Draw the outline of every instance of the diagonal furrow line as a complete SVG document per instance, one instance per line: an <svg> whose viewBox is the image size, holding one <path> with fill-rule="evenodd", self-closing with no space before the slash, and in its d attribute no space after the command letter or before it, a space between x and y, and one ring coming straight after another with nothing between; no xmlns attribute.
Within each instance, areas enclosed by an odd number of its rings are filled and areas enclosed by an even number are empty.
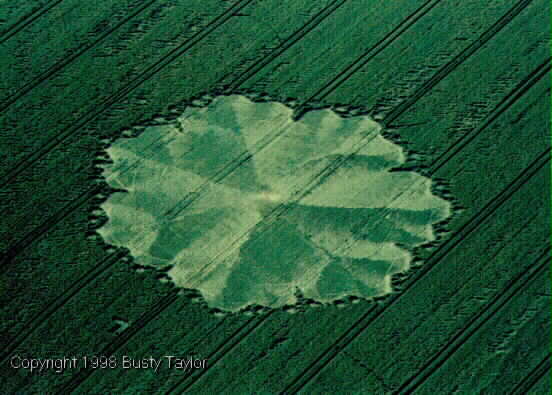
<svg viewBox="0 0 552 395"><path fill-rule="evenodd" d="M26 15L4 32L0 36L0 45L2 44L14 36L20 31L31 24L39 18L50 11L53 8L62 2L64 0L52 0L41 7L33 11Z"/></svg>
<svg viewBox="0 0 552 395"><path fill-rule="evenodd" d="M295 118L300 118L306 111L306 106L313 100L320 100L326 97L341 85L359 70L372 60L376 56L390 45L421 18L441 2L443 0L429 0L417 9L392 30L340 72L306 100L297 108Z"/></svg>
<svg viewBox="0 0 552 395"><path fill-rule="evenodd" d="M143 328L171 305L178 299L177 289L170 294L160 300L153 309L147 312L102 350L101 355L111 356L139 332ZM242 325L221 344L214 352L209 355L207 359L209 359L221 349L223 349L225 344L230 340L239 336L237 343L234 346L245 338L245 336L241 336L242 332L248 333L258 327L268 316L268 313L256 323L250 324L255 321L255 318L251 318ZM92 369L82 369L56 393L61 394L68 394L72 392L79 386L85 382L96 370ZM251 329L247 329L250 325Z"/></svg>
<svg viewBox="0 0 552 395"><path fill-rule="evenodd" d="M444 346L444 347L425 363L423 367L414 375L405 381L397 390L393 391L394 394L407 394L412 393L418 388L442 366L447 362L452 355L459 349L478 331L492 318L498 314L510 301L528 286L549 267L548 260L549 262L550 247L548 246L535 262L542 262L532 267L528 270L522 272L508 283L503 290L498 294L453 337Z"/></svg>
<svg viewBox="0 0 552 395"><path fill-rule="evenodd" d="M156 303L156 305L145 313L134 323L126 329L108 345L103 349L100 355L110 356L129 340L142 328L154 319L165 310L174 302L178 299L178 290L173 289L169 294ZM89 377L93 373L93 369L81 369L77 374L72 377L70 381L63 385L62 389L57 392L59 394L68 394L73 391Z"/></svg>
<svg viewBox="0 0 552 395"><path fill-rule="evenodd" d="M171 51L153 64L149 66L140 74L134 78L131 82L114 94L108 97L96 106L93 110L82 116L76 124L65 129L55 136L39 149L28 156L18 163L0 184L2 188L15 179L19 174L45 156L52 150L58 146L74 133L83 128L86 124L95 119L114 104L123 99L136 89L193 47L231 18L239 11L244 8L255 0L239 0L228 9L208 23L205 27L190 38L171 50Z"/></svg>
<svg viewBox="0 0 552 395"><path fill-rule="evenodd" d="M92 198L106 189L103 184L97 184L82 193L75 199L66 204L63 208L16 243L5 251L0 257L0 274L4 273L7 266L17 254L21 252L49 229L80 208ZM139 161L129 164L124 170L118 169L119 174L123 174L134 169L139 165ZM144 148L145 149L154 148L157 143L162 140L162 136Z"/></svg>
<svg viewBox="0 0 552 395"><path fill-rule="evenodd" d="M0 355L0 365L3 365L6 360L15 349L20 345L39 327L50 317L83 288L92 282L100 275L106 271L126 255L123 251L119 251L105 257L102 262L95 266L77 280L59 297L53 299L46 309L37 314L29 320L29 324L24 327L26 328L14 338L5 343L4 349Z"/></svg>
<svg viewBox="0 0 552 395"><path fill-rule="evenodd" d="M296 393L311 380L357 337L384 313L389 308L393 305L411 288L422 278L426 276L436 265L456 247L484 221L515 193L550 160L550 148L548 148L502 191L456 232L454 236L441 245L439 249L432 253L418 273L405 283L401 293L393 295L384 306L371 308L365 313L314 361L289 384L285 388L281 394Z"/></svg>
<svg viewBox="0 0 552 395"><path fill-rule="evenodd" d="M281 128L277 128L275 133L264 137L252 147L252 151L244 151L225 165L194 190L188 193L173 207L165 213L169 220L176 218L179 214L187 208L197 200L205 190L206 190L213 184L219 183L229 176L240 167L250 161L257 154L267 147L279 137L283 135L287 130L289 123L284 122Z"/></svg>
<svg viewBox="0 0 552 395"><path fill-rule="evenodd" d="M534 70L511 91L492 111L485 122L481 127L472 130L463 136L439 156L432 164L430 174L432 175L443 166L455 155L464 148L474 139L478 136L480 131L486 128L489 124L493 122L504 113L519 99L530 89L544 76L550 72L551 66L550 62L551 58L549 57Z"/></svg>
<svg viewBox="0 0 552 395"><path fill-rule="evenodd" d="M167 393L174 393L178 389L179 393L183 393L189 389L193 385L214 366L230 352L234 349L246 338L252 333L273 314L274 310L271 310L259 319L249 328L245 330L240 329L240 331L232 335L223 341L216 350L215 349L206 359L210 360L214 359L214 361L209 363L208 367L199 371L199 373L194 376L193 374L188 375L170 388ZM227 344L235 338L237 339L231 344ZM184 388L177 389L182 386Z"/></svg>
<svg viewBox="0 0 552 395"><path fill-rule="evenodd" d="M494 252L492 256L489 256L486 262L491 262L504 250L510 246L508 240L512 240L516 238L517 234L516 234L511 237L501 240L501 243L498 247ZM456 288L453 292L448 295L451 299L452 298L460 296L463 290L465 285L475 278L473 274L463 282L464 285ZM523 229L533 223L538 216L538 214L531 216L527 221L523 222L521 226L518 226L518 229ZM418 322L411 330L411 332L418 330L421 326L422 322ZM431 313L437 311L437 309L431 309ZM538 262L538 259L535 261Z"/></svg>
<svg viewBox="0 0 552 395"><path fill-rule="evenodd" d="M218 321L214 326L204 333L202 337L196 341L191 345L190 346L188 350L188 354L190 354L194 352L195 348L206 340L210 338L212 334L218 330L223 324L224 323L227 316L225 316Z"/></svg>
<svg viewBox="0 0 552 395"><path fill-rule="evenodd" d="M33 242L51 227L58 223L88 202L88 200L95 196L105 189L102 185L98 184L82 193L75 199L66 204L60 211L50 217L42 224L29 233L2 254L0 261L0 275L5 273L8 268L8 264L12 262L13 258L25 248Z"/></svg>
<svg viewBox="0 0 552 395"><path fill-rule="evenodd" d="M473 42L443 68L438 71L434 76L423 84L421 88L417 90L414 94L402 102L386 115L384 121L386 128L406 111L439 82L443 79L488 42L529 5L532 0L521 0L478 38L477 40Z"/></svg>
<svg viewBox="0 0 552 395"><path fill-rule="evenodd" d="M271 52L269 56L260 59L249 67L229 84L225 88L226 91L231 91L242 85L246 81L251 78L262 69L299 41L319 25L323 21L332 14L339 8L345 4L348 0L337 0L332 2L318 13L304 25L284 40L275 50Z"/></svg>
<svg viewBox="0 0 552 395"><path fill-rule="evenodd" d="M453 243L450 249L445 251L444 256L448 253L469 234L474 230L478 228L480 224L496 211L496 209L511 197L515 193L547 163L550 161L550 155L551 149L549 147L542 153L529 165L507 186L496 196L492 199L466 223L457 231L453 237L443 244L443 248L449 243ZM424 265L420 271L420 275L412 280L412 284L408 283L408 286L404 290L410 288L418 278L426 274L434 266L432 265ZM441 253L442 247L430 255L428 262L432 259L436 258L437 254ZM459 239L455 241L460 233L467 233ZM441 260L442 256L437 258Z"/></svg>
<svg viewBox="0 0 552 395"><path fill-rule="evenodd" d="M384 120L386 128L428 91L432 89L437 83L453 71L458 65L462 63L487 42L503 28L529 4L531 0L522 0L496 23L492 26L460 54L457 56L422 86L422 89L417 90L414 94L400 104L389 113ZM333 79L326 83L323 88L312 96L299 107L295 117L300 118L304 113L309 101L326 97L359 70L366 65L366 63L385 48L389 43L382 48L371 50L366 53L367 59L361 63L362 57L357 59L352 63ZM418 19L422 15L416 15L419 11L423 15L437 4L431 4L428 9L420 9L408 17ZM331 88L328 91L324 92L327 86ZM346 77L340 79L341 74L346 75ZM399 36L391 38L392 42ZM377 51L372 55L369 54L374 51ZM316 97L321 93L322 97ZM421 8L426 7L426 3Z"/></svg>
<svg viewBox="0 0 552 395"><path fill-rule="evenodd" d="M517 385L510 393L510 395L524 395L528 394L530 389L546 374L550 374L551 368L551 353L548 353L546 357Z"/></svg>
<svg viewBox="0 0 552 395"><path fill-rule="evenodd" d="M106 30L94 41L83 47L76 53L59 61L24 85L16 92L2 100L0 104L0 112L4 111L26 94L52 77L53 75L72 63L84 54L95 47L107 38L114 32L148 8L158 0L150 0L139 7L126 18L122 20L114 26Z"/></svg>

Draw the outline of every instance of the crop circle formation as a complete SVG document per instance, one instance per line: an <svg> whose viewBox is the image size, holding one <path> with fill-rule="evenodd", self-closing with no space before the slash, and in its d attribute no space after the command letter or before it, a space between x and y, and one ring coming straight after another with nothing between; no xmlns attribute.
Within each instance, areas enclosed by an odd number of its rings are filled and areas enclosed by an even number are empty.
<svg viewBox="0 0 552 395"><path fill-rule="evenodd" d="M207 107L190 107L175 121L165 125L149 126L137 137L119 139L107 149L112 162L103 169L108 185L125 191L113 193L102 206L110 219L99 231L108 244L128 247L137 264L166 269L169 277L178 287L198 289L210 306L233 312L252 304L275 307L296 303L297 289L306 297L325 302L352 296L370 298L391 292L391 275L409 269L412 248L434 239L433 224L450 216L450 203L431 193L431 180L411 171L389 171L405 162L402 148L381 136L381 127L367 116L343 118L330 110L310 111L298 121L293 120L293 110L278 102L256 103L242 95L216 97Z"/></svg>

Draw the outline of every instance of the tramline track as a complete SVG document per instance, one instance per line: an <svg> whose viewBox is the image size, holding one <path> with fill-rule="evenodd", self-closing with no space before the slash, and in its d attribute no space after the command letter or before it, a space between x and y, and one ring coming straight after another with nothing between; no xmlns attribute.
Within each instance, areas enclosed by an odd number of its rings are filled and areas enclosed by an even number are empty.
<svg viewBox="0 0 552 395"><path fill-rule="evenodd" d="M103 32L96 40L81 48L72 55L62 59L34 78L25 84L17 91L5 98L4 97L0 103L0 113L7 109L21 98L41 84L47 81L47 80L73 62L105 40L113 33L146 10L158 0L150 0L139 7L127 17L123 19L111 28Z"/></svg>
<svg viewBox="0 0 552 395"><path fill-rule="evenodd" d="M19 333L17 337L8 342L0 355L0 365L4 364L11 354L15 350L50 317L81 290L81 289L89 284L123 258L126 254L123 252L118 251L107 256L98 264L92 268L69 287L57 298L42 311L29 320L29 324L25 326L25 329Z"/></svg>
<svg viewBox="0 0 552 395"><path fill-rule="evenodd" d="M520 293L530 285L538 277L546 274L549 264L550 247L546 246L545 250L536 260L537 263L527 271L521 273L513 279L509 281L508 285L499 293L454 336L448 342L444 347L424 364L420 371L405 381L393 394L405 394L412 393L424 383L443 365L445 364L454 353L492 318L496 316L500 311Z"/></svg>
<svg viewBox="0 0 552 395"><path fill-rule="evenodd" d="M192 384L210 368L216 364L223 356L237 345L268 318L272 312L270 312L260 318L254 317L248 320L233 333L207 357L210 362L207 368L203 369L198 375L186 374L182 382L189 380L188 386ZM111 356L134 336L141 329L155 318L163 311L171 305L177 298L176 294L178 290L171 294L156 304L154 308L146 313L138 320L125 330L122 335L116 338L108 345L103 349L101 355ZM72 393L77 387L81 385L93 374L95 370L89 369L82 369L66 384L61 389L56 392L61 395ZM229 347L226 347L229 341L236 338L238 340Z"/></svg>
<svg viewBox="0 0 552 395"><path fill-rule="evenodd" d="M531 389L541 378L547 374L550 375L551 363L551 353L548 353L548 355L530 372L528 376L517 385L512 391L509 395L527 395Z"/></svg>
<svg viewBox="0 0 552 395"><path fill-rule="evenodd" d="M0 34L0 45L4 43L26 27L33 23L42 16L48 13L52 9L64 1L62 0L51 0L42 6L26 15L13 25L6 30Z"/></svg>

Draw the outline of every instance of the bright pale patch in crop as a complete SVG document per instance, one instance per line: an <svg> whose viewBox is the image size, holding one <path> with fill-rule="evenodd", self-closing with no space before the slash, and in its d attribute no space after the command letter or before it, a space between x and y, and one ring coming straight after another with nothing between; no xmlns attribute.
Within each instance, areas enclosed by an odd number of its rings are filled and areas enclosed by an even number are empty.
<svg viewBox="0 0 552 395"><path fill-rule="evenodd" d="M434 239L432 224L449 217L450 204L431 193L430 180L414 172L389 170L405 162L401 148L381 136L380 126L368 117L341 118L330 110L308 112L300 121L293 121L291 109L279 103L255 103L242 96L217 97L207 108L188 108L174 124L148 127L139 137L120 139L107 150L114 163L106 166L104 174L109 184L127 191L113 194L103 206L110 220L99 230L107 243L128 247L138 264L169 268L168 275L180 287L199 289L209 305L232 311L253 304L275 307L294 303L297 287L306 297L325 302L351 295L368 298L391 292L390 275L409 269L411 257L408 249Z"/></svg>

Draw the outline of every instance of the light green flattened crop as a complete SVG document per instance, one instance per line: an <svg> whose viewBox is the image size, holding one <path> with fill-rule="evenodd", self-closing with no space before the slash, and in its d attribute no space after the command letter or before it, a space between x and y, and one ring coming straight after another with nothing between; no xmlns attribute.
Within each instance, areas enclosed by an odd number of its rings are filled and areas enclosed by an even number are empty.
<svg viewBox="0 0 552 395"><path fill-rule="evenodd" d="M172 124L148 127L139 137L120 139L107 150L114 163L105 167L104 174L109 184L127 191L114 193L103 206L110 220L99 230L107 243L128 247L138 264L169 268L168 274L178 287L199 289L210 306L232 311L254 304L275 307L295 303L297 288L305 297L326 302L352 295L368 298L391 292L390 275L409 269L411 259L409 249L434 239L432 224L449 217L450 203L431 194L431 181L415 172L390 170L406 161L401 148L381 136L379 125L366 116L343 118L329 110L308 112L300 121L293 121L291 109L277 102L255 103L241 95L217 97L208 107L199 108L190 107Z"/></svg>

